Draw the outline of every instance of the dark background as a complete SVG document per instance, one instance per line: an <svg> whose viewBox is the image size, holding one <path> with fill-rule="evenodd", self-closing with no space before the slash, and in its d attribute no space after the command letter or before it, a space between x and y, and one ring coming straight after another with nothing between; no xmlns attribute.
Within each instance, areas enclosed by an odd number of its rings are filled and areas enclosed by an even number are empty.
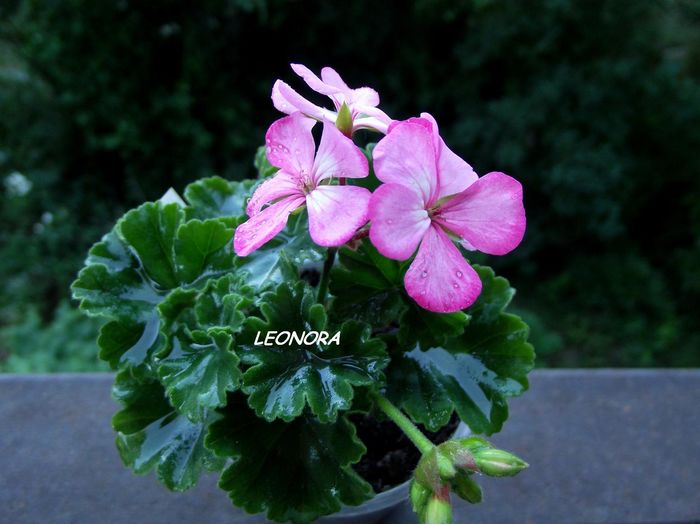
<svg viewBox="0 0 700 524"><path fill-rule="evenodd" d="M160 197L170 185L181 191L188 182L214 173L235 180L253 175L252 158L270 122L279 117L268 98L275 78L282 78L307 95L309 91L287 66L298 61L316 70L331 64L352 86L369 85L381 92L383 110L399 120L429 110L437 119L447 143L482 174L496 169L523 181L529 222L525 241L513 255L479 260L491 263L520 290L513 308L530 323L540 366L700 366L700 83L700 0L353 1L349 2L260 0L150 1L108 0L2 0L0 10L0 371L99 370L94 343L96 324L72 309L68 288L89 248L127 208Z"/></svg>

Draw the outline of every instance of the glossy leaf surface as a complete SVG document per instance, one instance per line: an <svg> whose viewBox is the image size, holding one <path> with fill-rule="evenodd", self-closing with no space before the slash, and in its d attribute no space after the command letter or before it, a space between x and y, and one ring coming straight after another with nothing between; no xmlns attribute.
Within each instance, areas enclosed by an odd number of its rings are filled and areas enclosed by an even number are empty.
<svg viewBox="0 0 700 524"><path fill-rule="evenodd" d="M249 396L249 403L259 415L270 421L279 418L288 421L301 415L306 405L321 422L335 421L338 411L350 409L353 395L353 387L380 383L383 377L381 371L389 361L382 341L370 338L370 329L368 325L353 321L344 322L336 331L328 327L324 307L316 303L313 290L302 281L294 285L282 284L275 291L264 295L261 304L262 318L252 317L247 320L238 342L244 361L252 366L245 372L243 389ZM315 341L286 343L255 344L264 341L268 333L295 332L301 335L328 330L331 338L337 330L340 334L339 343Z"/></svg>
<svg viewBox="0 0 700 524"><path fill-rule="evenodd" d="M124 408L113 416L113 426L117 433L116 444L123 462L137 474L144 474L155 468L159 480L171 490L182 491L195 485L200 475L205 471L220 470L223 466L223 460L216 457L204 447L204 439L207 428L206 422L193 422L176 412L168 403L161 385L154 379L136 380L127 371L123 371L117 376L113 390L114 398L124 404Z"/></svg>
<svg viewBox="0 0 700 524"><path fill-rule="evenodd" d="M434 431L446 424L455 410L463 421L468 424L473 432L489 434L499 431L508 414L507 398L521 394L528 387L527 374L534 365L534 350L527 340L529 332L527 325L516 316L502 312L513 293L506 280L495 276L490 268L476 267L484 285L484 292L469 311L472 321L461 336L450 339L444 346L422 350L418 347L394 359L388 371L389 394L413 419Z"/></svg>
<svg viewBox="0 0 700 524"><path fill-rule="evenodd" d="M339 510L342 505L358 505L371 497L372 491L368 483L353 471L350 465L358 461L366 450L355 434L355 427L342 416L335 423L323 424L313 417L302 416L289 423L280 421L268 422L258 417L247 407L242 397L231 398L221 420L213 423L205 444L221 458L232 459L232 463L222 474L219 486L227 492L233 503L251 513L266 512L269 519L280 522L308 523L319 517Z"/></svg>
<svg viewBox="0 0 700 524"><path fill-rule="evenodd" d="M204 421L211 410L225 405L227 392L234 391L239 387L242 375L239 365L240 360L233 350L233 337L224 330L210 330L210 332L198 331L191 333L189 337L174 337L173 348L170 354L160 362L158 369L159 377L172 404L178 411L194 421Z"/></svg>

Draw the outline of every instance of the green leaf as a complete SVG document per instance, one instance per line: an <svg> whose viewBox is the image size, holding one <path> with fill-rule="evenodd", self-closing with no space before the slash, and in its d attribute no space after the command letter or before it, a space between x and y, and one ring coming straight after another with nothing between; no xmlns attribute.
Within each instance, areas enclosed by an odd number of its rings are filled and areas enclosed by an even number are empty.
<svg viewBox="0 0 700 524"><path fill-rule="evenodd" d="M131 254L126 245L114 231L104 236L102 240L91 248L84 268L80 272L72 287L73 297L81 301L80 308L89 315L128 320L135 322L146 322L151 315L155 306L164 299L167 292L159 288L144 274L136 257Z"/></svg>
<svg viewBox="0 0 700 524"><path fill-rule="evenodd" d="M184 211L179 205L175 204L162 205L158 203L148 203L128 212L118 222L116 228L120 236L137 256L146 275L161 288L170 289L177 287L178 281L173 258L173 248L176 231L184 219Z"/></svg>
<svg viewBox="0 0 700 524"><path fill-rule="evenodd" d="M246 257L239 259L241 269L249 273L248 285L265 288L286 280L297 280L299 275L299 270L304 264L312 262L319 262L324 259L326 249L316 245L311 239L308 230L308 216L305 210L300 213L291 215L285 228L263 246Z"/></svg>
<svg viewBox="0 0 700 524"><path fill-rule="evenodd" d="M232 459L232 463L222 474L219 486L227 492L233 503L250 513L266 512L268 519L279 522L309 523L321 516L336 512L344 505L359 505L373 495L370 485L353 471L350 465L357 462L366 450L356 436L354 426L341 416L335 423L323 424L313 417L303 416L288 424L280 421L268 422L258 417L245 404L245 399L236 394L229 402L220 420L212 424L205 444L221 458Z"/></svg>
<svg viewBox="0 0 700 524"><path fill-rule="evenodd" d="M510 303L516 291L511 287L507 279L496 276L492 268L485 266L473 265L479 275L482 282L482 290L476 302L465 311L472 317L474 323L487 323L495 321Z"/></svg>
<svg viewBox="0 0 700 524"><path fill-rule="evenodd" d="M202 288L209 278L221 275L235 268L235 259L230 246L233 230L225 219L184 222L184 210L176 204L147 203L127 213L117 224L114 230L91 249L86 264L72 287L74 297L81 300L81 308L90 314L135 322L147 322L156 306L163 301L170 291L178 287L189 288Z"/></svg>
<svg viewBox="0 0 700 524"><path fill-rule="evenodd" d="M247 307L253 304L254 296L254 289L246 284L247 279L240 275L228 274L217 280L211 280L206 290L197 298L195 306L196 322L200 328L222 327L233 333L239 332L247 315Z"/></svg>
<svg viewBox="0 0 700 524"><path fill-rule="evenodd" d="M227 227L221 220L210 220L202 221L195 219L184 224L178 229L174 247L177 282L192 282L208 276L207 272L219 272L223 269L230 269L232 256L230 245L233 235L233 229ZM221 249L226 247L230 249Z"/></svg>
<svg viewBox="0 0 700 524"><path fill-rule="evenodd" d="M295 342L289 345L256 345L256 339L263 340L268 332L294 332L302 336L307 332L327 330L324 306L314 303L314 291L302 281L295 285L281 284L276 291L264 294L260 308L265 319L250 317L237 341L245 362L252 365L244 374L244 390L249 396L249 403L260 416L268 420L279 418L288 421L301 415L307 404L321 422L335 421L338 411L349 409L352 403L353 387L374 384L383 379L381 371L389 362L382 341L370 338L370 329L368 325L353 321L345 322L340 328L340 343L322 342L307 344Z"/></svg>
<svg viewBox="0 0 700 524"><path fill-rule="evenodd" d="M166 337L169 343L172 335L189 331L187 330L197 329L197 325L194 308L200 294L196 289L190 289L176 288L156 307L161 320L161 331ZM158 355L162 355L168 351L160 351ZM168 349L172 346L169 344L166 349Z"/></svg>
<svg viewBox="0 0 700 524"><path fill-rule="evenodd" d="M116 444L123 462L137 474L144 474L155 468L159 480L171 490L183 491L195 485L202 471L220 471L224 464L223 460L216 457L204 447L204 438L208 428L207 422L193 422L178 414L168 403L161 385L154 379L136 379L127 371L122 371L117 375L112 395L124 405L123 409L114 415L112 423L117 433Z"/></svg>
<svg viewBox="0 0 700 524"><path fill-rule="evenodd" d="M261 146L257 149L255 157L254 165L258 173L258 179L261 180L273 176L279 169L271 164L270 163L267 158L265 146Z"/></svg>
<svg viewBox="0 0 700 524"><path fill-rule="evenodd" d="M227 392L236 390L241 382L242 374L239 368L239 357L232 351L233 338L227 332L220 330L212 330L208 333L201 331L192 332L190 340L178 337L173 337L173 349L167 357L161 360L158 370L159 376L172 405L181 413L193 421L204 421L211 410L225 405Z"/></svg>
<svg viewBox="0 0 700 524"><path fill-rule="evenodd" d="M389 396L417 422L424 424L430 430L436 430L446 424L455 409L463 421L476 433L491 434L500 430L508 414L507 398L521 394L528 387L527 374L534 366L534 350L527 340L529 330L526 324L516 316L501 312L514 293L504 279L495 278L489 268L478 268L485 292L470 310L474 318L461 336L451 339L442 347L434 347L424 352L419 347L395 358L388 370Z"/></svg>
<svg viewBox="0 0 700 524"><path fill-rule="evenodd" d="M369 241L365 240L355 250L345 247L340 250L337 264L331 272L330 287L331 292L336 298L330 315L335 320L353 319L369 323L378 328L384 328L397 321L401 314L408 308L402 295L402 271L400 263L382 256Z"/></svg>
<svg viewBox="0 0 700 524"><path fill-rule="evenodd" d="M229 181L216 176L199 180L187 186L184 193L185 198L189 204L187 211L189 215L194 218L205 219L223 217L240 217L245 215L246 202L251 193L254 181L250 180L240 181Z"/></svg>
<svg viewBox="0 0 700 524"><path fill-rule="evenodd" d="M159 337L159 327L160 323L158 315L154 312L146 323L138 323L126 320L117 320L106 323L100 330L97 342L100 349L99 356L102 360L107 361L113 369L129 365L137 366L148 360L160 344L157 344Z"/></svg>
<svg viewBox="0 0 700 524"><path fill-rule="evenodd" d="M398 339L400 344L405 347L413 347L417 344L422 348L429 348L443 345L451 338L461 335L470 321L469 315L461 311L450 313L436 313L425 309L415 304L403 313L399 321L400 327L398 333Z"/></svg>
<svg viewBox="0 0 700 524"><path fill-rule="evenodd" d="M175 331L176 317L192 306L197 290L205 288L209 280L231 272L235 267L235 259L231 247L233 232L229 219L185 220L185 213L179 204L146 203L127 213L117 224L114 229L90 250L86 263L72 287L74 297L81 300L81 308L89 314L113 319L103 328L99 341L102 356L114 367L140 366L161 350L163 343L155 350L159 325L158 312L165 321L165 334Z"/></svg>

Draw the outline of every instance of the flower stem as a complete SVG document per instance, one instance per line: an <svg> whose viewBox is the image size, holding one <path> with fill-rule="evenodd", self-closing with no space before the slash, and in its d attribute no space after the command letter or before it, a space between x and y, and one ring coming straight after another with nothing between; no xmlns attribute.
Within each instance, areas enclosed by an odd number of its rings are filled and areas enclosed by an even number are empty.
<svg viewBox="0 0 700 524"><path fill-rule="evenodd" d="M324 304L326 300L328 289L330 274L331 269L334 263L337 250L335 247L330 247L327 251L326 259L325 259L317 296L317 303Z"/></svg>
<svg viewBox="0 0 700 524"><path fill-rule="evenodd" d="M432 449L434 445L418 428L415 424L385 397L376 392L373 396L377 406L400 428L418 449L423 455Z"/></svg>

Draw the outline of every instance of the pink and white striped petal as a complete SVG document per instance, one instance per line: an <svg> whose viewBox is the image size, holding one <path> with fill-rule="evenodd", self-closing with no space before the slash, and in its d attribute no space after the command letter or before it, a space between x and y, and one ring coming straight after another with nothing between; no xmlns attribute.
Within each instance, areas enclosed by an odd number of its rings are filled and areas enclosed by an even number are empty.
<svg viewBox="0 0 700 524"><path fill-rule="evenodd" d="M357 108L366 106L375 107L379 104L380 100L379 95L374 89L367 87L361 87L356 89L352 89L350 93L348 102Z"/></svg>
<svg viewBox="0 0 700 524"><path fill-rule="evenodd" d="M430 226L430 219L427 212L424 208L422 199L419 193L412 188L408 188L397 184L385 184L376 189L369 204L369 217L371 221L370 240L382 255L397 260L406 260L413 254Z"/></svg>
<svg viewBox="0 0 700 524"><path fill-rule="evenodd" d="M324 180L334 178L365 178L368 174L368 161L360 149L347 137L332 124L324 121L323 132L312 170L312 180L315 185Z"/></svg>
<svg viewBox="0 0 700 524"><path fill-rule="evenodd" d="M407 293L422 307L433 312L444 313L456 312L469 306L475 302L481 292L482 284L477 273L464 258L444 231L437 224L432 224L426 233L421 243L416 256L405 275L404 282Z"/></svg>
<svg viewBox="0 0 700 524"><path fill-rule="evenodd" d="M384 134L386 134L389 126L391 122L387 122L378 118L374 117L369 117L361 116L354 119L353 124L353 132L362 129L366 129L371 131L375 131Z"/></svg>
<svg viewBox="0 0 700 524"><path fill-rule="evenodd" d="M335 121L336 113L314 104L303 97L287 84L281 80L277 80L273 86L272 93L272 99L274 107L280 111L287 114L291 114L298 111L310 118L317 120L328 120Z"/></svg>
<svg viewBox="0 0 700 524"><path fill-rule="evenodd" d="M301 64L296 64L292 63L290 65L294 72L302 78L313 91L329 96L341 92L348 88L341 88L325 82L321 79L308 68Z"/></svg>
<svg viewBox="0 0 700 524"><path fill-rule="evenodd" d="M324 67L321 71L321 78L325 83L336 87L341 91L346 92L351 90L346 83L342 79L338 73L331 67Z"/></svg>
<svg viewBox="0 0 700 524"><path fill-rule="evenodd" d="M271 164L302 180L306 176L310 177L314 161L315 145L311 129L314 123L299 112L295 112L274 122L269 128L266 134L266 149L267 157Z"/></svg>
<svg viewBox="0 0 700 524"><path fill-rule="evenodd" d="M237 256L245 257L263 245L276 235L285 227L290 213L304 204L304 196L291 196L276 202L237 227L234 236L234 250Z"/></svg>
<svg viewBox="0 0 700 524"><path fill-rule="evenodd" d="M256 215L260 212L264 205L284 197L295 195L303 196L303 192L301 188L302 182L298 176L290 174L284 171L280 171L272 177L264 181L257 187L249 201L246 208L246 213L250 216Z"/></svg>
<svg viewBox="0 0 700 524"><path fill-rule="evenodd" d="M438 168L440 189L438 195L438 199L451 195L459 193L468 187L476 181L478 177L471 166L447 147L443 139L439 134L439 129L436 120L428 113L421 113L421 118L430 122L432 129L438 160Z"/></svg>
<svg viewBox="0 0 700 524"><path fill-rule="evenodd" d="M432 135L429 129L419 123L405 121L398 124L378 143L373 152L374 168L376 175L382 182L390 184L397 184L412 188L421 194L425 209L430 207L436 199L438 188L438 181L435 151L433 144Z"/></svg>
<svg viewBox="0 0 700 524"><path fill-rule="evenodd" d="M344 244L353 237L357 230L368 221L368 207L371 194L367 189L355 186L340 186L322 185L310 192L306 197L309 219L309 230L312 240L317 244L323 246L338 246Z"/></svg>
<svg viewBox="0 0 700 524"><path fill-rule="evenodd" d="M458 195L444 204L435 219L441 225L460 236L479 251L493 255L504 255L517 247L523 238L526 227L526 218L523 202L522 186L516 179L499 172L491 172L479 179Z"/></svg>

